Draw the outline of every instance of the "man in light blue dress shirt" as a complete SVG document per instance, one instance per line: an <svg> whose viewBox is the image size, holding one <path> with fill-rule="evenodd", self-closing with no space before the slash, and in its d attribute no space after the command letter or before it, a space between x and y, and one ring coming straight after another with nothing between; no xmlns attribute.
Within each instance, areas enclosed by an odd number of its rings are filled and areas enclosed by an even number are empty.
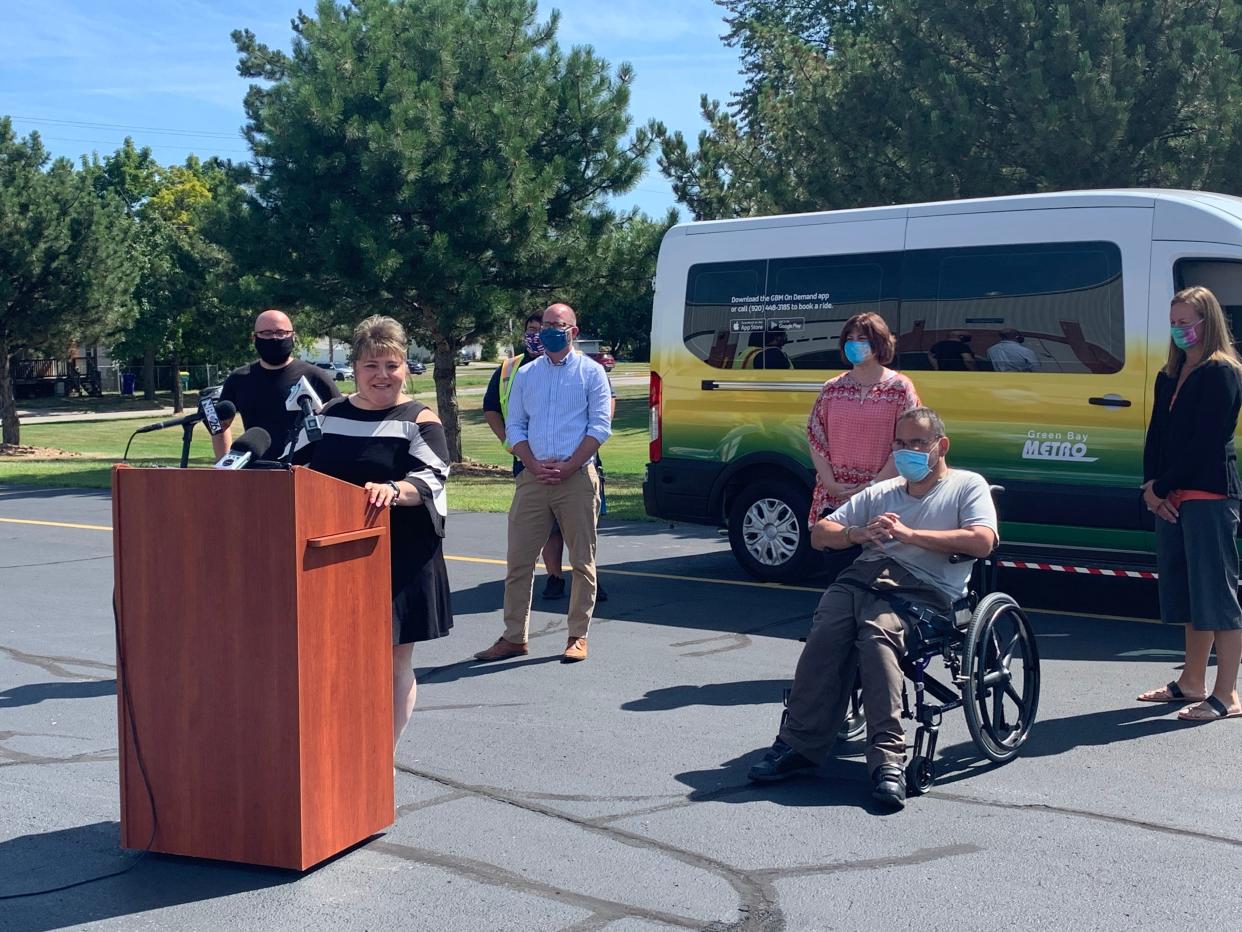
<svg viewBox="0 0 1242 932"><path fill-rule="evenodd" d="M587 634L596 599L596 527L600 490L594 455L611 434L611 393L605 369L589 357L574 351L573 342L579 332L574 310L561 302L545 309L541 337L545 355L522 369L513 384L506 421L506 440L525 468L517 477L514 498L509 512L507 566L504 602L505 632L492 647L474 655L478 660L493 661L526 654L535 563L555 520L562 530L574 576L568 615L569 638L562 659L570 663L587 658Z"/></svg>

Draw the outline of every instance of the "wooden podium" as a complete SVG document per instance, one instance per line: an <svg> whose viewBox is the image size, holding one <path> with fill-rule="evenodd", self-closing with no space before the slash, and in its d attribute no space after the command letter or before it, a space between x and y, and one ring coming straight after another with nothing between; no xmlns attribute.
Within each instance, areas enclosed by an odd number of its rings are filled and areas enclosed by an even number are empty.
<svg viewBox="0 0 1242 932"><path fill-rule="evenodd" d="M304 870L376 833L394 822L390 566L387 512L368 518L362 489L306 469L280 470L141 469L117 466L112 477L116 603L118 618L118 687L122 847L142 849L151 837L152 817L137 750L148 775L158 821L152 851Z"/></svg>

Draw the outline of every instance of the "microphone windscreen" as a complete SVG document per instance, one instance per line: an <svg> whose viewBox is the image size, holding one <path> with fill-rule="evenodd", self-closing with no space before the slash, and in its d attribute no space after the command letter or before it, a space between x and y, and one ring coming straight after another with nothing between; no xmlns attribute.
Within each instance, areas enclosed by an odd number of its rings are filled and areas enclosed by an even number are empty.
<svg viewBox="0 0 1242 932"><path fill-rule="evenodd" d="M249 453L255 458L261 458L267 451L271 444L271 435L261 427L253 427L246 430L231 444L230 453Z"/></svg>
<svg viewBox="0 0 1242 932"><path fill-rule="evenodd" d="M215 411L218 418L222 421L232 419L236 414L236 407L232 402L226 400L215 402Z"/></svg>

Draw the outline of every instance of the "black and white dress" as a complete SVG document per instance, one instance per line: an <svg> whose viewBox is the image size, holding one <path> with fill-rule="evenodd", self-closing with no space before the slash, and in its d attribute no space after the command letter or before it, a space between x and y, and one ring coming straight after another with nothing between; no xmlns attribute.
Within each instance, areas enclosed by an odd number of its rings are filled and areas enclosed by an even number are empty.
<svg viewBox="0 0 1242 932"><path fill-rule="evenodd" d="M326 404L321 414L323 438L311 444L303 432L298 438L292 461L362 487L366 482L408 481L417 488L422 500L418 506L401 506L391 509L392 614L394 645L435 639L449 633L453 623L450 590L442 548L447 510L445 484L449 472L447 442L440 422L415 422L426 406L414 400L383 410L366 410L355 405L346 397Z"/></svg>

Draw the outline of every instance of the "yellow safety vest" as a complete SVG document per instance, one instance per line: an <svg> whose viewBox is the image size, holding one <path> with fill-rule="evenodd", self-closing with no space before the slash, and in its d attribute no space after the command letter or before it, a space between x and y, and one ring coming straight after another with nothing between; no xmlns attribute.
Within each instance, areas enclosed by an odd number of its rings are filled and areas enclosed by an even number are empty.
<svg viewBox="0 0 1242 932"><path fill-rule="evenodd" d="M500 405L502 418L507 421L507 416L510 396L515 378L524 360L524 354L517 354L502 361L498 389L499 387ZM501 441L506 450L512 451L505 441Z"/></svg>
<svg viewBox="0 0 1242 932"><path fill-rule="evenodd" d="M734 358L732 366L733 369L743 369L752 368L756 359L763 351L763 347L747 347L744 351L736 352Z"/></svg>

